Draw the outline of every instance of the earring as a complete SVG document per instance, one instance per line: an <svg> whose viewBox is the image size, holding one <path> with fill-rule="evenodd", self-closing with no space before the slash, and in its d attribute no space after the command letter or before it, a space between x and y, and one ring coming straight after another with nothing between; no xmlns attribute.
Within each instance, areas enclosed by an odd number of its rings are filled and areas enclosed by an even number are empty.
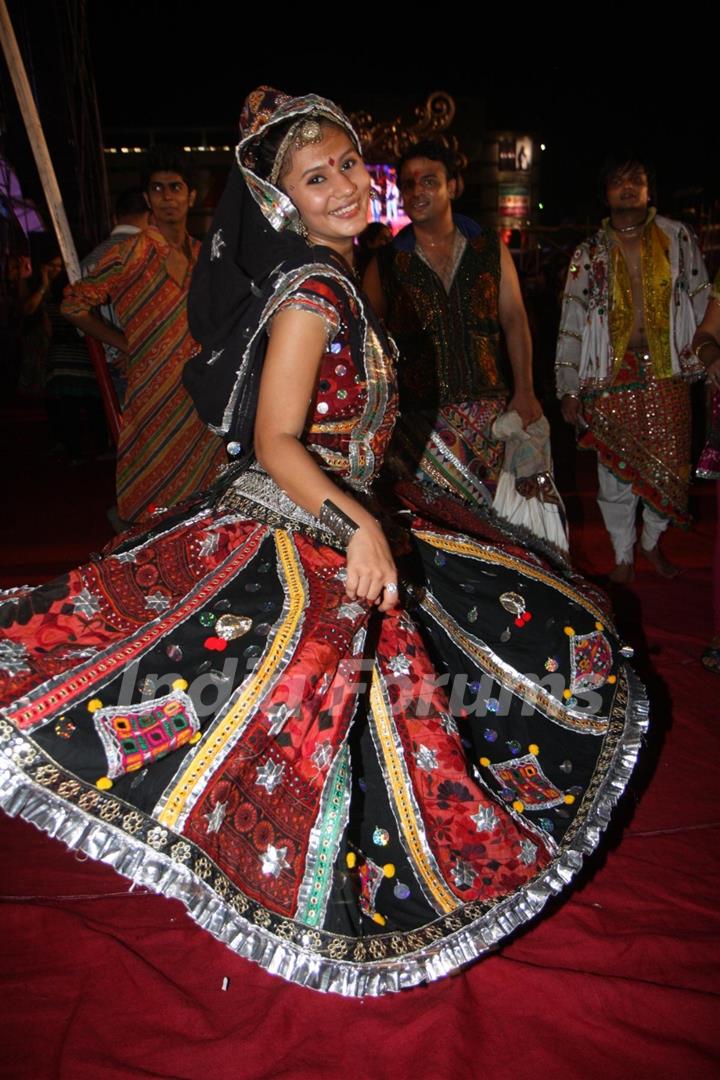
<svg viewBox="0 0 720 1080"><path fill-rule="evenodd" d="M306 226L304 222L299 218L293 227L295 232L301 237L305 240L307 240L309 234Z"/></svg>

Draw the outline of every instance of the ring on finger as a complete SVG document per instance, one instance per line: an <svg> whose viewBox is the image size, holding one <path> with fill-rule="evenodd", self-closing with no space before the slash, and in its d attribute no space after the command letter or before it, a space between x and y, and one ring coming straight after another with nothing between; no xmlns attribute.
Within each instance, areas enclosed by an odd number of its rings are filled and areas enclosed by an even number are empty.
<svg viewBox="0 0 720 1080"><path fill-rule="evenodd" d="M393 594L398 592L398 587L396 583L392 582L389 582L384 585L384 590L389 593Z"/></svg>

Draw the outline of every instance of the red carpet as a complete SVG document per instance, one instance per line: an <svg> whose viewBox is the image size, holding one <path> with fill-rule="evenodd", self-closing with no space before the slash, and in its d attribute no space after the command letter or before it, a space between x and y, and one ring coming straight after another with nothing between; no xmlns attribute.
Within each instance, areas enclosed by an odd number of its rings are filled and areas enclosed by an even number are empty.
<svg viewBox="0 0 720 1080"><path fill-rule="evenodd" d="M718 1076L718 893L720 885L717 704L720 678L703 670L697 657L710 633L710 569L714 505L710 485L697 488L695 528L668 537L667 552L686 569L675 582L660 581L641 564L636 585L616 595L620 626L637 649L637 662L651 692L653 729L634 786L620 806L608 843L570 896L501 951L454 978L382 1000L348 1001L288 986L226 950L192 923L179 903L136 890L107 867L79 860L27 824L0 817L0 834L5 850L2 892L4 922L0 1022L0 1076L20 1080L118 1080L131 1077L182 1080L367 1077L373 1080L451 1080L480 1077L662 1078ZM17 514L0 547L0 583L39 581L85 558L111 535L103 513L112 500L112 464L65 467L44 457L44 430L39 417L26 414L4 425L2 452L14 469L10 487ZM587 461L581 461L584 494L570 498L576 558L584 570L600 575L610 568L610 547L599 524Z"/></svg>

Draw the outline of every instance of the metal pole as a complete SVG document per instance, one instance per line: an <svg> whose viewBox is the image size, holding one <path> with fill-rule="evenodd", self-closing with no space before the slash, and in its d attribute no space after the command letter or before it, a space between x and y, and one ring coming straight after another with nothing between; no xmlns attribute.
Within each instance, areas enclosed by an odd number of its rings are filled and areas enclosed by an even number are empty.
<svg viewBox="0 0 720 1080"><path fill-rule="evenodd" d="M0 0L0 39L41 181L50 215L70 281L74 283L80 276L80 268L76 250L42 127L5 0Z"/></svg>
<svg viewBox="0 0 720 1080"><path fill-rule="evenodd" d="M0 0L0 39L39 174L50 216L70 282L78 280L81 274L77 253L34 98L29 83L5 0ZM86 342L99 386L112 437L116 443L119 429L119 409L116 395L108 371L104 351L99 343L86 337Z"/></svg>

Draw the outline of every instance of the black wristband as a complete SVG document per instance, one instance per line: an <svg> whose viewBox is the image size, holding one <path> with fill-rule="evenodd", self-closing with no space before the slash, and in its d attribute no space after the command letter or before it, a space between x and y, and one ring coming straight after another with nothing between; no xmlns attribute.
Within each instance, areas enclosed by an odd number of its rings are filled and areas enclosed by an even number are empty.
<svg viewBox="0 0 720 1080"><path fill-rule="evenodd" d="M354 521L330 500L326 499L321 506L318 518L321 524L327 528L341 543L346 548L358 528L358 524Z"/></svg>

